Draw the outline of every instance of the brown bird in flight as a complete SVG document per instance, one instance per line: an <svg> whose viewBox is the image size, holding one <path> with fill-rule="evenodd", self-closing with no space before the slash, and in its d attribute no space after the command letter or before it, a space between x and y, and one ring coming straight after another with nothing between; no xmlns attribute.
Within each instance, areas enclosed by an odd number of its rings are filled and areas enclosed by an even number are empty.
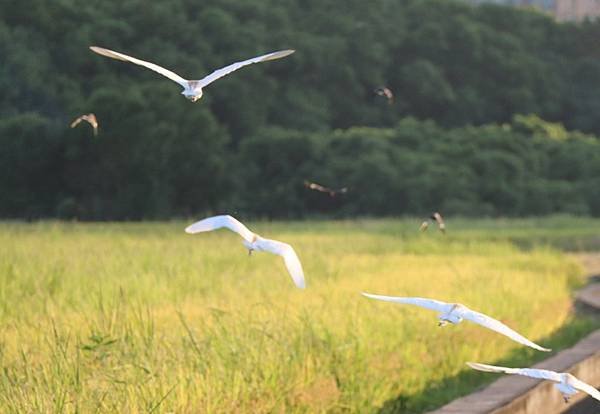
<svg viewBox="0 0 600 414"><path fill-rule="evenodd" d="M307 181L304 181L304 186L309 189L329 194L332 198L339 194L343 194L347 192L348 188L346 187L336 190L329 188L323 186L316 183L311 182Z"/></svg>
<svg viewBox="0 0 600 414"><path fill-rule="evenodd" d="M93 128L94 134L94 136L97 136L98 130L98 123L95 114L91 113L87 114L85 114L80 116L73 121L70 125L71 129L77 126L81 121L85 121L89 123Z"/></svg>
<svg viewBox="0 0 600 414"><path fill-rule="evenodd" d="M445 224L443 218L439 212L435 212L425 221L421 224L420 229L421 231L425 231L428 227L431 222L434 221L438 224L438 227L441 232L445 234Z"/></svg>
<svg viewBox="0 0 600 414"><path fill-rule="evenodd" d="M392 91L389 88L385 87L380 87L374 90L374 91L377 95L385 97L388 101L389 104L392 104L394 100L394 96Z"/></svg>

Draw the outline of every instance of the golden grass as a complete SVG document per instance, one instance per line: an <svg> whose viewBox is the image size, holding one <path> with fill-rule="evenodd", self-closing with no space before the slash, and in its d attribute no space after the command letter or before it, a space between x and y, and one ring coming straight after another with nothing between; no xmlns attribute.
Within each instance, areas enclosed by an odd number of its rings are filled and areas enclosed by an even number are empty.
<svg viewBox="0 0 600 414"><path fill-rule="evenodd" d="M279 257L258 253L249 258L238 237L226 231L192 236L182 233L186 223L124 224L7 223L0 225L0 346L3 370L0 376L0 405L10 412L223 412L376 412L383 407L418 413L476 387L476 377L467 372L466 361L528 363L546 356L468 322L438 329L434 312L362 298L360 291L391 295L420 296L460 302L500 319L539 344L562 348L598 325L592 321L574 317L571 302L572 290L583 282L581 266L548 246L522 252L506 238L486 237L485 224L465 222L446 237L434 232L417 234L418 221L361 221L353 222L256 223L256 232L292 243L303 262L308 286L304 292L295 288ZM555 226L563 234L571 234L560 226Z"/></svg>

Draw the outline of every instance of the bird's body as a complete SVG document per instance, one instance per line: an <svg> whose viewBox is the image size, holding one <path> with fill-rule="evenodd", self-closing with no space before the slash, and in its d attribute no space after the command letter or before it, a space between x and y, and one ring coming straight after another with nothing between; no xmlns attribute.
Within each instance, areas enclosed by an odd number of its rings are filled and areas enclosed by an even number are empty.
<svg viewBox="0 0 600 414"><path fill-rule="evenodd" d="M457 324L463 321L464 318L463 315L470 310L463 305L459 304L450 304L452 306L438 316L439 321L440 319L439 325L442 326L446 324L446 323Z"/></svg>
<svg viewBox="0 0 600 414"><path fill-rule="evenodd" d="M499 321L484 314L472 310L466 306L458 303L448 303L427 298L409 297L396 297L375 295L363 293L364 296L375 299L390 302L415 305L438 312L439 326L443 326L448 323L457 324L464 320L469 320L482 326L497 332L508 337L514 341L541 351L548 352L552 350L537 345Z"/></svg>
<svg viewBox="0 0 600 414"><path fill-rule="evenodd" d="M180 93L187 99L193 102L195 102L200 99L203 95L202 84L197 80L192 80L185 83L184 90Z"/></svg>
<svg viewBox="0 0 600 414"><path fill-rule="evenodd" d="M94 113L88 113L90 114L85 114L80 116L73 121L70 125L71 128L73 128L83 121L85 121L89 123L92 127L94 132L94 136L97 136L98 130L98 122L96 117Z"/></svg>
<svg viewBox="0 0 600 414"><path fill-rule="evenodd" d="M600 401L600 391L569 373L558 373L550 370L530 368L510 368L483 364L467 362L467 364L472 368L480 371L520 375L538 379L550 380L556 382L555 386L562 394L565 402L568 402L571 396L581 391L585 392L595 399Z"/></svg>
<svg viewBox="0 0 600 414"><path fill-rule="evenodd" d="M195 102L203 96L203 88L215 81L240 68L252 64L272 60L279 59L294 53L294 50L284 50L270 53L260 56L231 64L215 71L207 76L199 80L189 80L185 79L173 72L153 63L132 57L119 52L95 46L89 48L96 53L107 57L132 63L145 67L162 75L181 85L184 89L181 93L190 101Z"/></svg>
<svg viewBox="0 0 600 414"><path fill-rule="evenodd" d="M301 288L305 288L305 281L302 267L298 257L292 247L288 244L275 240L264 238L251 231L244 225L232 216L226 215L221 215L204 219L189 226L184 230L191 234L215 230L222 228L226 228L240 235L243 239L243 244L248 250L250 255L254 251L260 251L267 252L282 256L289 273L297 287Z"/></svg>
<svg viewBox="0 0 600 414"><path fill-rule="evenodd" d="M424 231L427 230L431 222L434 221L436 222L440 231L445 234L446 229L445 227L445 223L443 218L439 212L434 212L427 220L423 221L420 227L420 231Z"/></svg>
<svg viewBox="0 0 600 414"><path fill-rule="evenodd" d="M387 99L389 104L393 104L394 97L393 92L387 87L380 87L374 90L374 92L378 95L386 98Z"/></svg>
<svg viewBox="0 0 600 414"><path fill-rule="evenodd" d="M561 393L566 403L568 403L569 399L579 391L575 388L572 384L573 381L569 378L570 374L562 374L561 382L554 385Z"/></svg>
<svg viewBox="0 0 600 414"><path fill-rule="evenodd" d="M313 182L305 181L304 182L304 186L309 189L328 194L332 197L334 197L339 194L343 194L347 193L348 189L349 188L345 187L335 190L337 189L332 189Z"/></svg>

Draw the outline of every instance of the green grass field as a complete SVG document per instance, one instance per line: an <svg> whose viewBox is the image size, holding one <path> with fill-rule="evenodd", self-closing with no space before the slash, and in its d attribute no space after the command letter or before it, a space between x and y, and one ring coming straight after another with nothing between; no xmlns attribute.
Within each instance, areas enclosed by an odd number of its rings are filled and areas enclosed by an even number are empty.
<svg viewBox="0 0 600 414"><path fill-rule="evenodd" d="M182 231L189 222L113 224L39 223L0 223L0 406L3 412L152 412L156 413L379 412L417 413L433 408L494 379L468 370L465 361L525 366L548 356L470 323L438 328L435 312L365 299L359 294L362 290L378 294L431 297L447 301L458 301L501 320L539 344L560 350L599 326L597 321L573 315L572 292L583 283L583 268L556 248L594 248L600 221L558 217L543 220L449 220L445 238L432 227L424 234L418 233L419 220L372 220L332 222L249 223L257 233L291 243L302 260L308 285L305 291L295 288L280 258L262 252L249 257L238 236L226 231L189 236Z"/></svg>

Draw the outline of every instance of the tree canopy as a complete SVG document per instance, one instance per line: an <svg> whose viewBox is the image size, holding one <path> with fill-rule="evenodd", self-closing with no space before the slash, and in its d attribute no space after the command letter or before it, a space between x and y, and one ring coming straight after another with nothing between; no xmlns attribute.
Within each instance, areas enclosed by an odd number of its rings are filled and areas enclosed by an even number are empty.
<svg viewBox="0 0 600 414"><path fill-rule="evenodd" d="M131 219L172 217L212 211L239 209L253 215L298 216L309 214L420 214L429 208L464 214L540 214L560 211L599 214L600 198L585 189L600 182L598 140L592 136L600 133L600 119L595 115L600 105L600 52L596 46L600 23L559 24L541 13L495 5L476 6L450 0L260 0L214 0L205 5L194 1L80 0L0 0L0 174L0 217L75 217L83 219ZM231 62L280 49L293 48L298 52L286 59L250 66L207 87L203 98L194 105L179 96L179 86L143 68L95 55L87 47L102 46L157 63L193 80ZM305 191L303 179L321 180L326 184L353 187L347 196L332 200ZM67 126L74 117L94 111L101 125L97 140L84 125L72 130ZM372 91L387 85L396 95L392 105Z"/></svg>

